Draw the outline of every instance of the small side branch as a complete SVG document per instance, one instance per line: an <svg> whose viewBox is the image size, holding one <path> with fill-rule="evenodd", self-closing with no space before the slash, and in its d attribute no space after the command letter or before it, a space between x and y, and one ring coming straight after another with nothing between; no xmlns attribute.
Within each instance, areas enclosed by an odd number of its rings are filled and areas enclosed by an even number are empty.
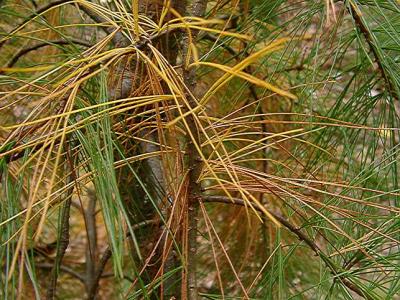
<svg viewBox="0 0 400 300"><path fill-rule="evenodd" d="M91 47L91 44L88 43L84 41L76 39L73 39L69 40L57 40L49 41L42 43L40 43L30 47L24 48L18 51L7 65L7 68L10 68L14 66L18 61L21 57L31 52L47 46L60 45L65 45L72 44L79 45L87 47Z"/></svg>
<svg viewBox="0 0 400 300"><path fill-rule="evenodd" d="M77 279L82 283L85 284L85 277L79 273L70 268L63 265L59 265L59 270L67 274L68 274ZM54 267L54 265L49 263L38 263L40 264L35 264L36 269L37 268L46 269L53 269Z"/></svg>

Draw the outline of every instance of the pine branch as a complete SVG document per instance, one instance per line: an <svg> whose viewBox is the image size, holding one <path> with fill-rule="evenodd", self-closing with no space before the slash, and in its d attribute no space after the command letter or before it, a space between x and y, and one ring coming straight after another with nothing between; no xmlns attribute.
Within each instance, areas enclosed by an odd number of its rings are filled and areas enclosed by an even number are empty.
<svg viewBox="0 0 400 300"><path fill-rule="evenodd" d="M296 235L299 240L304 242L325 264L331 271L333 275L345 285L349 289L365 299L370 300L374 300L374 297L373 297L356 285L342 274L343 272L336 267L329 257L325 255L315 242L302 232L300 228L296 227L283 217L273 212L268 210L271 215L277 220L287 229L291 232ZM244 200L237 198L231 198L224 196L203 196L202 199L203 202L213 203L217 203L232 204L241 206L245 207L247 206ZM259 212L263 216L263 211L256 206L252 207Z"/></svg>
<svg viewBox="0 0 400 300"><path fill-rule="evenodd" d="M395 81L387 70L387 69L384 63L384 58L380 52L378 45L378 41L369 28L367 24L364 20L361 12L357 6L351 2L347 6L347 8L354 21L355 24L361 33L364 37L373 55L375 61L378 67L379 72L384 80L387 87L389 93L393 99L399 101L399 96L400 92Z"/></svg>
<svg viewBox="0 0 400 300"><path fill-rule="evenodd" d="M11 151L11 149L0 147L0 162L6 164L16 161L25 156L25 148L18 151ZM132 47L133 49L136 48L140 50L144 49L148 44L162 37L163 36L176 30L177 29L168 29L153 35L149 37L143 37L136 43ZM27 136L27 134L36 131L44 124L40 123L27 130L21 134L25 139ZM45 141L41 142L35 142L32 151L37 151L45 145ZM8 145L12 144L14 147L18 146L22 138L15 140L6 139ZM87 72L83 73L80 77L86 76L87 75L95 70L95 68L90 68ZM49 148L47 145L45 149ZM21 130L21 126L18 130ZM63 97L66 98L66 96Z"/></svg>

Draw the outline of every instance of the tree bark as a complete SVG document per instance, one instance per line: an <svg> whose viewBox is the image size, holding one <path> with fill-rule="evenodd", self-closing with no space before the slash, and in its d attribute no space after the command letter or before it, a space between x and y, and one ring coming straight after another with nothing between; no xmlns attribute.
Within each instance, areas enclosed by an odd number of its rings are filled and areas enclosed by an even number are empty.
<svg viewBox="0 0 400 300"><path fill-rule="evenodd" d="M195 117L190 113L187 118L188 129L192 130L193 139L188 138L186 152L189 172L188 177L189 181L188 188L187 211L188 228L187 237L187 251L186 255L187 263L187 280L186 287L187 299L194 300L199 299L198 293L197 276L197 240L198 222L199 202L201 198L201 185L198 181L201 171L202 165L201 158L197 149L200 145L200 138ZM184 64L183 76L184 84L186 89L185 93L185 97L189 105L186 109L187 112L199 105L195 95L196 83L196 69L187 67L186 62L191 62L192 58L188 59L189 47L189 36L186 32L182 40L182 61ZM203 17L207 4L207 0L193 0L188 2L185 16ZM192 31L192 40L195 41L199 31Z"/></svg>

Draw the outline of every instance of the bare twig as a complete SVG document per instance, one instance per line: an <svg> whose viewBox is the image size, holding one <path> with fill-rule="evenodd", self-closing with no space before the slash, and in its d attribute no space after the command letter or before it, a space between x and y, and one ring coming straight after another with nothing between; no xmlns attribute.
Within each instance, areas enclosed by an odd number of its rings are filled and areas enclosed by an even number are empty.
<svg viewBox="0 0 400 300"><path fill-rule="evenodd" d="M85 284L85 277L79 273L70 268L63 265L59 265L59 270L64 272L68 274L77 279L84 284ZM35 267L43 269L52 269L54 268L54 264L46 263L39 263L34 265L36 266Z"/></svg>
<svg viewBox="0 0 400 300"><path fill-rule="evenodd" d="M76 39L73 39L69 40L57 40L49 41L42 43L40 43L30 47L24 48L18 51L13 57L7 65L8 69L14 66L21 57L31 52L47 46L60 45L65 45L72 44L81 45L87 47L91 47L91 44L88 43L82 40Z"/></svg>
<svg viewBox="0 0 400 300"><path fill-rule="evenodd" d="M101 277L105 267L108 261L111 257L112 255L112 251L110 247L108 247L104 252L101 258L97 269L94 275L92 283L88 291L88 299L91 300L95 299L95 298Z"/></svg>

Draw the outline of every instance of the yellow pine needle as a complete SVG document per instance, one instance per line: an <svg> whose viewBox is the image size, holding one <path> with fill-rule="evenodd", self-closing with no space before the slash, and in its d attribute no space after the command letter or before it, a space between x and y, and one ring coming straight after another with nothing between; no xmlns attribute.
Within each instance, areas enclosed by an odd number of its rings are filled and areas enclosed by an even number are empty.
<svg viewBox="0 0 400 300"><path fill-rule="evenodd" d="M106 60L111 57L111 61L115 61L116 60L121 56L132 51L134 48L129 49L127 48L119 48L121 49L116 49L105 52L98 56L98 58L91 62L77 69L76 71L72 72L67 76L63 78L63 79L56 83L56 86L60 86L64 84L69 80L75 77L79 74L97 65L98 65L105 60Z"/></svg>
<svg viewBox="0 0 400 300"><path fill-rule="evenodd" d="M221 70L234 76L244 79L249 82L272 91L282 96L287 97L293 100L297 100L297 97L291 93L283 90L275 86L271 85L271 84L252 75L244 72L242 71L234 71L233 68L223 65L215 63L207 62L201 62L197 61L192 64L193 65L201 65L213 67Z"/></svg>
<svg viewBox="0 0 400 300"><path fill-rule="evenodd" d="M137 42L140 38L139 23L139 0L132 0L132 6L134 21L134 32L136 40Z"/></svg>
<svg viewBox="0 0 400 300"><path fill-rule="evenodd" d="M244 152L248 153L249 149L255 145L261 144L268 140L281 136L283 136L288 135L292 133L296 133L304 131L303 127L299 129L296 129L290 130L283 132L275 133L271 135L265 137L261 139L257 140L250 144L244 147L243 147L236 151L230 154L231 157L235 157L238 154Z"/></svg>
<svg viewBox="0 0 400 300"><path fill-rule="evenodd" d="M45 28L28 31L22 32L18 34L14 34L13 37L24 37L28 36L30 37L36 33L43 33L56 29L65 29L72 28L74 29L80 27L109 27L109 23L76 23L72 24L69 24L54 26L51 28Z"/></svg>
<svg viewBox="0 0 400 300"><path fill-rule="evenodd" d="M320 189L314 188L313 186L309 185L302 184L293 180L272 175L273 174L268 174L268 178L269 177L278 181L282 184L283 183L290 184L298 187L307 189L322 194L332 197L334 197L342 199L347 201L361 204L379 209L390 211L396 213L400 213L400 208L392 207L379 204L372 202L368 202L363 199L359 199L340 194L341 193L335 194L335 193Z"/></svg>
<svg viewBox="0 0 400 300"><path fill-rule="evenodd" d="M32 209L48 201L50 204L54 202L59 200L59 195L67 190L76 183L81 184L85 183L84 181L90 180L94 174L93 170L85 173L79 177L73 182L63 186L57 190L53 190L51 194L50 194L32 204ZM164 150L162 151L155 151L150 153L146 153L140 154L134 156L119 160L114 162L115 169L119 169L128 164L134 162L145 160L149 158L161 156L163 152L167 152L174 153L176 150ZM0 227L5 225L20 216L26 213L28 209L23 209L14 215L5 220L0 223ZM13 239L18 234L14 234L10 239L2 244L3 246L9 241ZM44 207L38 209L35 215L39 215L42 211ZM31 216L29 222L35 218ZM89 161L85 161L82 163L86 163ZM21 227L18 232L22 230Z"/></svg>
<svg viewBox="0 0 400 300"><path fill-rule="evenodd" d="M58 127L62 125L62 129L61 140L60 140L53 169L48 188L47 196L49 196L53 190L54 184L58 170L58 168L62 155L61 156L66 135L68 120L69 122L70 113L64 119L63 125L61 118L57 126ZM47 212L50 204L47 200L44 205L43 213L42 214L33 239L37 242L40 236L43 229L44 224L46 220ZM76 94L78 93L79 85L76 85L70 95L67 101L66 106L67 110L71 111L73 107L74 101L76 98ZM55 141L53 138L53 143Z"/></svg>
<svg viewBox="0 0 400 300"><path fill-rule="evenodd" d="M182 114L171 121L170 121L166 124L166 128L169 128L188 116L196 113L200 110L204 109L204 107L200 105L197 106L193 108L188 110L187 112L183 113Z"/></svg>
<svg viewBox="0 0 400 300"><path fill-rule="evenodd" d="M247 192L248 194L248 196L256 205L266 216L268 218L279 228L281 227L281 223L263 206L256 197L255 197L251 194Z"/></svg>
<svg viewBox="0 0 400 300"><path fill-rule="evenodd" d="M158 27L161 28L164 22L164 20L169 11L171 7L171 0L164 0L163 6L160 18L159 17Z"/></svg>
<svg viewBox="0 0 400 300"><path fill-rule="evenodd" d="M204 163L206 168L215 176L215 180L219 183L222 189L225 193L231 197L228 190L224 186L220 180L220 178L215 174L208 161L205 157L202 150L200 145L194 141L196 140L192 132L193 128L190 128L184 117L183 122L187 131L186 131L189 136L195 147L197 152ZM163 78L168 78L165 72L175 72L172 67L168 65L168 62L165 62L165 68L162 67L165 60L159 52L154 47L150 46L160 66L160 69L153 64L148 64L156 68L155 71L160 74L161 72ZM175 80L182 80L177 76L170 78L173 80L167 80L166 84L170 86L170 90L172 91L177 89L178 93L185 104L190 110L191 108L187 101L185 93L180 88L176 86ZM192 114L199 127L198 127L207 140L209 140L209 136L202 126L196 114ZM236 185L239 190L240 188L240 184L238 180L238 175L230 173L227 167L226 170L228 175ZM181 82L184 88L190 97L195 97L188 88L183 85L183 82ZM182 110L176 98L175 99L179 113L183 115ZM216 150L217 157L223 162L222 158ZM213 144L210 145L215 152L215 148ZM148 59L148 61L152 61Z"/></svg>
<svg viewBox="0 0 400 300"><path fill-rule="evenodd" d="M224 36L228 36L236 38L240 40L244 40L251 41L252 37L248 35L244 34L241 34L233 32L219 30L202 26L198 26L191 23L188 23L184 24L178 24L170 25L169 28L188 28L203 31L215 33Z"/></svg>
<svg viewBox="0 0 400 300"><path fill-rule="evenodd" d="M180 15L175 9L171 8L171 13L177 17L177 20L181 21L181 25L186 29L187 34L186 38L189 40L187 42L190 46L193 42L193 40L190 28L189 27L189 22L186 21L185 18ZM186 57L184 64L185 67L188 66L188 65L190 61L190 52L185 55ZM166 24L165 23L164 28L170 28L168 27L172 25ZM188 47L188 51L190 51L190 49L192 48ZM176 27L179 28L183 28L181 27Z"/></svg>
<svg viewBox="0 0 400 300"><path fill-rule="evenodd" d="M242 70L262 57L270 53L281 49L282 45L287 42L290 38L282 38L273 42L266 47L249 56L235 66L231 68L231 73L227 73L217 80L214 84L206 93L200 103L203 104L207 103L211 96L215 94L219 89L232 79L236 75L232 75L232 71L235 74Z"/></svg>
<svg viewBox="0 0 400 300"><path fill-rule="evenodd" d="M12 68L6 67L0 67L0 72L4 72L8 73L12 72L25 73L37 72L49 70L49 69L53 68L53 65L49 65L51 66L45 66L29 67L25 68L21 67L22 68L16 67L10 67Z"/></svg>
<svg viewBox="0 0 400 300"><path fill-rule="evenodd" d="M39 139L15 148L15 151L21 151L28 148L38 146L36 145L41 145L41 149L45 149L52 144L52 140L56 140L60 138L61 134L56 131L52 133L46 137L39 138ZM65 132L69 133L77 130L82 128L88 124L97 120L99 115L103 114L107 111L105 110L97 113L87 118L81 120L73 125L68 126L68 130ZM26 166L30 164L33 159L42 152L39 151L29 156L31 157L21 166L17 172L17 174L21 172ZM113 111L108 114L111 116L123 113L126 111L131 110L131 106L126 108ZM48 139L50 136L52 137L49 142L44 142L40 141L44 138ZM13 153L9 151L1 154L3 156ZM146 112L151 112L150 110Z"/></svg>
<svg viewBox="0 0 400 300"><path fill-rule="evenodd" d="M260 151L265 148L269 147L273 147L275 144L279 144L287 140L293 139L294 140L313 146L314 144L310 142L300 139L296 138L298 137L318 131L324 129L322 128L318 128L304 132L301 132L292 136L289 136L283 132L274 134L273 135L268 137L274 138L277 137L282 136L282 139L270 143L254 150L252 150L248 149L245 153L236 157L235 156L235 160L240 159L244 157L254 153ZM330 156L330 158L334 156L326 150L316 145L314 146ZM245 148L249 148L253 147L258 144L258 140L256 142L252 144L245 147ZM236 154L243 151L237 150ZM295 130L291 132L294 133L297 131ZM302 131L305 129L302 129L298 131Z"/></svg>
<svg viewBox="0 0 400 300"><path fill-rule="evenodd" d="M181 24L190 24L199 26L202 25L222 25L225 23L221 20L217 19L204 19L197 17L182 17L182 16L171 20L164 24L160 29L164 29L169 27L174 24L176 25ZM179 16L179 12L178 14L172 7L170 11L174 12L174 15Z"/></svg>
<svg viewBox="0 0 400 300"><path fill-rule="evenodd" d="M276 29L278 27L272 24L267 23L263 21L257 19L254 21L258 24L261 24L263 26L267 29L272 31Z"/></svg>
<svg viewBox="0 0 400 300"><path fill-rule="evenodd" d="M27 203L26 216L22 226L21 234L20 235L15 249L15 253L21 253L21 258L19 262L22 266L24 264L26 245L27 234L31 215L34 203L38 192L39 192L40 184L34 184L34 182L42 182L43 177L51 155L53 143L50 148L46 153L45 158L43 164L40 163L40 157L38 162L35 167L33 174L33 179L31 184L32 188L32 192L29 196ZM18 255L15 255L12 260L10 268L10 275L8 280L11 280L12 273L13 273L18 260ZM41 158L44 154L44 148L39 151ZM42 165L41 170L39 169Z"/></svg>
<svg viewBox="0 0 400 300"><path fill-rule="evenodd" d="M194 43L190 43L190 45L189 45L192 56L192 60L195 62L198 62L199 60L199 55L196 45ZM189 62L186 64L189 65Z"/></svg>
<svg viewBox="0 0 400 300"><path fill-rule="evenodd" d="M89 124L97 121L99 116L107 112L110 117L132 110L131 106L122 109L114 110L111 109L102 111L92 115L77 122L72 125L69 125L67 133L70 133L85 127ZM48 142L42 142L43 138L47 139L47 138L51 136L53 141L53 139L56 140L62 135L57 131L55 131L50 134L37 140L18 147L18 149L25 149L43 144L41 148L45 149L47 146L51 145L51 140ZM20 173L40 152L37 152L29 156L30 157L26 161L19 169L16 173ZM148 110L140 114L135 115L139 117L148 113L154 113L155 111ZM10 154L6 152L0 155Z"/></svg>
<svg viewBox="0 0 400 300"><path fill-rule="evenodd" d="M118 53L122 52L127 49L125 48L114 48L110 50L109 50L96 54L89 54L85 57L78 59L74 59L65 63L65 67L66 66L72 65L70 66L77 65L83 63L90 63L99 59L110 56L115 55Z"/></svg>
<svg viewBox="0 0 400 300"><path fill-rule="evenodd" d="M89 171L82 175L73 182L63 186L57 190L53 190L51 194L33 203L32 208L34 208L48 201L50 204L58 200L60 194L61 194L70 188L75 182L79 184L84 182L85 180L89 180L94 173L93 171ZM114 162L114 168L118 169L130 163L148 159L149 158L160 156L164 152L170 152L174 154L175 150L165 150L161 151L155 151L150 153L146 153L140 154L134 156L119 160ZM25 208L20 211L14 215L8 218L0 223L0 227L1 227L14 220L27 212L28 208ZM22 227L6 241L1 244L3 246L14 238L22 231ZM33 220L35 216L40 215L44 207L38 209L34 216L30 217L29 222ZM83 162L87 164L87 161Z"/></svg>
<svg viewBox="0 0 400 300"><path fill-rule="evenodd" d="M38 78L26 85L11 92L10 92L0 99L0 101L4 100L6 97L10 97L14 95L20 91L24 89L46 77L61 69L69 64L79 63L81 62L85 62L91 59L99 58L105 55L104 53L99 53L101 54L93 55L90 57L79 59L72 60L61 65L44 74ZM48 66L44 67L24 68L0 68L0 70L7 72L32 72L50 69L54 67ZM105 46L108 41L112 38L113 34L111 34L102 41L101 41L94 47L98 47L98 51ZM67 80L63 80L61 82L63 83ZM3 106L0 110L5 108ZM122 49L124 48L119 48Z"/></svg>
<svg viewBox="0 0 400 300"><path fill-rule="evenodd" d="M75 2L76 1L65 1L65 3L62 3L54 6L38 14L26 22L25 22L21 25L8 34L4 38L0 39L0 43L1 43L15 36L15 33L19 31L25 27L27 25L33 21L40 16L59 7L63 6L67 4Z"/></svg>
<svg viewBox="0 0 400 300"><path fill-rule="evenodd" d="M292 193L281 187L277 185L273 185L278 189L282 191L282 192L295 199L321 217L334 228L336 229L338 233L345 237L355 245L361 251L368 257L372 259L373 259L371 256L355 239L346 232L343 230L328 217L322 213L322 212L315 208L311 205L304 201L294 193ZM338 196L340 195L335 195Z"/></svg>
<svg viewBox="0 0 400 300"><path fill-rule="evenodd" d="M12 126L4 128L9 129L17 128L21 126L28 126L50 120L64 117L94 109L115 104L122 103L121 107L122 106L130 105L129 106L131 109L153 104L159 101L164 101L168 100L173 99L172 95L151 95L147 96L142 96L138 97L126 98L104 102L82 108L59 114L54 115L33 121ZM114 106L100 112L106 112L118 108L118 106Z"/></svg>

